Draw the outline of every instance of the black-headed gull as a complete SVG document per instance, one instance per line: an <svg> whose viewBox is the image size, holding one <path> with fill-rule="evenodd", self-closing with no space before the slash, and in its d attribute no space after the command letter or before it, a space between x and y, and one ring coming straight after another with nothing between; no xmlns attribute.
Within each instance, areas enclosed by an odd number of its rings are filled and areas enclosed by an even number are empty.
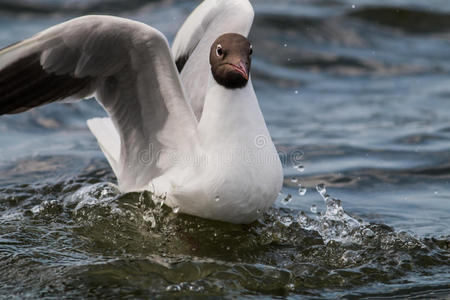
<svg viewBox="0 0 450 300"><path fill-rule="evenodd" d="M52 27L28 39L0 50L0 115L22 112L37 106L60 100L82 99L94 95L110 116L88 120L88 126L97 139L118 180L119 187L122 192L149 190L165 199L165 203L178 211L206 218L236 223L250 223L273 204L282 186L282 166L259 107L250 76L252 47L247 38L255 15L249 0L205 0L188 18L177 34L171 51L164 35L150 26L130 20L111 16L84 16Z"/></svg>

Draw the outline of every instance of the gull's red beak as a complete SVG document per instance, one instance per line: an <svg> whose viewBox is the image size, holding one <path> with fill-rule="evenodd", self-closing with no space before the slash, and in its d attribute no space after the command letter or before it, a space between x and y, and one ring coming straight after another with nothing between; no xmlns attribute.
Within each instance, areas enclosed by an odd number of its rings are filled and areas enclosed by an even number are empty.
<svg viewBox="0 0 450 300"><path fill-rule="evenodd" d="M234 69L236 71L246 80L250 79L249 78L249 74L248 69L245 63L241 60L238 65L231 64L231 65Z"/></svg>

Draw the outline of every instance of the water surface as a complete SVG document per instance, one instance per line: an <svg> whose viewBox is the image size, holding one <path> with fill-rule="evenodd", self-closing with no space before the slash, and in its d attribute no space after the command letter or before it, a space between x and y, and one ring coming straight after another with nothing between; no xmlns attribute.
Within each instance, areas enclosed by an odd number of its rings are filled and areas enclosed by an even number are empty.
<svg viewBox="0 0 450 300"><path fill-rule="evenodd" d="M443 0L292 1L254 0L256 18L250 37L254 46L253 81L268 127L285 163L285 181L283 192L272 209L251 225L232 225L176 214L164 205L155 204L148 193L119 194L113 174L85 123L86 119L105 114L94 100L71 104L54 104L19 115L0 117L0 296L9 298L114 297L151 298L213 296L252 298L281 296L291 298L422 298L448 299L450 292L450 100L450 4ZM22 0L0 2L0 48L58 23L86 13L112 14L143 21L159 29L172 41L178 27L199 1L101 1Z"/></svg>

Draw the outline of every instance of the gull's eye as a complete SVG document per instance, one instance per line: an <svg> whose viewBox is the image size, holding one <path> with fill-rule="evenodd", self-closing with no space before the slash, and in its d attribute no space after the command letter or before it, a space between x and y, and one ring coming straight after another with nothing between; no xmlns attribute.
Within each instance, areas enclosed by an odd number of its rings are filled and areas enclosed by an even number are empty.
<svg viewBox="0 0 450 300"><path fill-rule="evenodd" d="M249 54L250 55L254 54L253 53L253 49L252 45L250 45Z"/></svg>
<svg viewBox="0 0 450 300"><path fill-rule="evenodd" d="M219 44L218 43L216 50L216 55L219 57L223 55L223 50L221 45Z"/></svg>

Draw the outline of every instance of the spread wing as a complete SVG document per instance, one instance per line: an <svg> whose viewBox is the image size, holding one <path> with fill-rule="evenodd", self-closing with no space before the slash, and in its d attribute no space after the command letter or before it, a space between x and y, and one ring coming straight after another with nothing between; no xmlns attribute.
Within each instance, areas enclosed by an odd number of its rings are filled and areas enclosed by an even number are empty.
<svg viewBox="0 0 450 300"><path fill-rule="evenodd" d="M178 32L175 38L172 46L172 50L187 96L190 101L197 119L200 119L202 111L208 83L211 76L209 60L210 47L217 38L223 34L228 33L238 33L245 36L248 36L253 22L254 14L253 8L248 0L205 0L197 7L187 19Z"/></svg>
<svg viewBox="0 0 450 300"><path fill-rule="evenodd" d="M0 51L0 115L21 112L40 105L60 100L85 98L93 94L109 114L110 119L99 121L94 120L89 124L117 175L121 189L125 191L144 189L152 179L158 176L171 167L170 161L158 159L160 154L170 151L177 151L196 131L197 122L190 106L186 99L175 64L165 37L158 31L144 24L125 19L106 16L86 16L60 24L42 32L29 39L6 48Z"/></svg>

